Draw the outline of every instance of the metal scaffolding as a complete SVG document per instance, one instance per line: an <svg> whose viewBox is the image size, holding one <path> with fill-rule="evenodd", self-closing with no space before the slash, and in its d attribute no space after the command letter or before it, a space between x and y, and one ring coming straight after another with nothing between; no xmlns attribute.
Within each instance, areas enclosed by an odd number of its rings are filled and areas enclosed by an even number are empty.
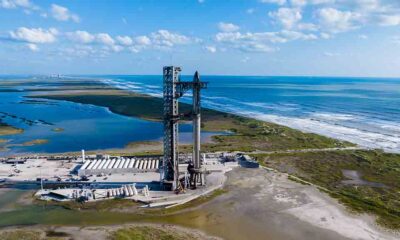
<svg viewBox="0 0 400 240"><path fill-rule="evenodd" d="M178 156L178 141L179 137L178 132L178 126L179 120L188 115L192 117L193 123L193 136L194 140L193 147L193 163L197 172L200 172L201 165L200 160L200 97L200 89L207 87L207 83L200 81L198 72L196 72L192 82L184 82L180 80L181 67L168 66L163 68L163 90L164 108L163 112L164 130L164 151L163 170L161 173L161 179L166 182L172 182L172 188L177 189L179 181ZM179 111L178 99L184 95L188 90L193 90L193 109L191 113L187 114L180 114Z"/></svg>

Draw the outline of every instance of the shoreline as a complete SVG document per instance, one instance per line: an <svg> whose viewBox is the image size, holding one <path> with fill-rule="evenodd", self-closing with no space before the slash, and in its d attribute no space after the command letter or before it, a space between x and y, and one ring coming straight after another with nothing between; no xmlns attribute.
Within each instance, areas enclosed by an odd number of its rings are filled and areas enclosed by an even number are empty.
<svg viewBox="0 0 400 240"><path fill-rule="evenodd" d="M350 122L350 126L345 122L337 124L336 120L347 120L356 119L360 118L357 114L336 112L322 111L315 112L311 111L298 116L293 116L289 114L280 114L273 111L267 111L260 109L263 105L257 102L240 101L229 97L227 99L235 102L227 102L213 101L214 97L205 98L209 103L204 106L217 111L220 111L236 115L255 119L266 122L278 124L302 131L306 133L313 133L332 138L344 141L348 141L366 148L377 149L381 149L386 152L395 153L400 153L400 148L398 134L391 134L388 130L393 129L396 133L400 129L398 125L394 122L377 119L365 119L374 123L371 127L376 127L382 125L386 126L379 130L361 125L357 126ZM140 81L136 83L138 87L130 88L128 80L126 87L122 87L122 90L135 93L146 94L156 98L161 96L155 93L156 90L146 88L144 83ZM111 87L117 87L125 84L119 79L100 79L100 81L107 84ZM361 124L363 122L357 121L355 123ZM260 107L255 109L251 106Z"/></svg>

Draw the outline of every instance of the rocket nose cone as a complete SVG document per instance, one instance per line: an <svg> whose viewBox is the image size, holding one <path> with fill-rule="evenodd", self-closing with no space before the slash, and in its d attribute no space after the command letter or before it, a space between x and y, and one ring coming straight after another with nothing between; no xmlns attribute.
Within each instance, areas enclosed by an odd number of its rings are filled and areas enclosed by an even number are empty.
<svg viewBox="0 0 400 240"><path fill-rule="evenodd" d="M198 71L196 71L194 75L194 81L195 81L199 82L200 81L200 77Z"/></svg>

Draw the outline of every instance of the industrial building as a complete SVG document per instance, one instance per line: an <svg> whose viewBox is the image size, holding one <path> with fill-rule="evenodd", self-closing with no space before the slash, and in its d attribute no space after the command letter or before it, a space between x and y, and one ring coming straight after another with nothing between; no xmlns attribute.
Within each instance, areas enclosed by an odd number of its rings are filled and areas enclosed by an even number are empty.
<svg viewBox="0 0 400 240"><path fill-rule="evenodd" d="M147 172L154 172L158 171L160 165L161 157L115 157L113 158L109 158L94 160L85 160L84 164L80 168L78 171L78 175L81 176L104 174L106 175L116 173L124 173Z"/></svg>

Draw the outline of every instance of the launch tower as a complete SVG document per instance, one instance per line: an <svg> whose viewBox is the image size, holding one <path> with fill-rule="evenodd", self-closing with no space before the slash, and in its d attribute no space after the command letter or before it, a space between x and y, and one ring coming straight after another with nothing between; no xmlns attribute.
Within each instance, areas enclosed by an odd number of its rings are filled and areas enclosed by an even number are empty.
<svg viewBox="0 0 400 240"><path fill-rule="evenodd" d="M201 82L197 70L192 81L181 81L180 77L181 67L168 66L163 68L163 93L164 107L163 112L164 134L164 149L163 168L161 174L161 179L165 182L172 182L172 187L174 191L178 186L179 180L179 176L178 139L178 122L187 116L191 117L193 124L193 155L192 159L196 173L196 181L203 183L203 177L201 168L200 151L200 130L201 126L200 107L200 90L207 87L207 82ZM181 114L179 112L178 99L184 95L188 90L192 90L193 94L193 107L191 113Z"/></svg>

